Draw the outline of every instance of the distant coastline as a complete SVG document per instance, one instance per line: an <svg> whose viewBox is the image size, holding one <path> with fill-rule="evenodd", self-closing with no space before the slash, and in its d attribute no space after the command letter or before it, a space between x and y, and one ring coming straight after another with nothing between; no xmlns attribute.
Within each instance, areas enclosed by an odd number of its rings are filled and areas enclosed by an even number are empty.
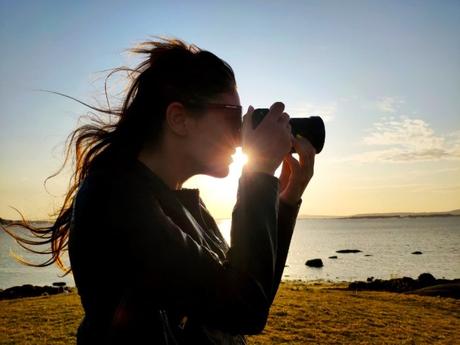
<svg viewBox="0 0 460 345"><path fill-rule="evenodd" d="M13 223L20 222L21 222L21 220L17 220L5 219L0 217L0 225L9 225ZM44 225L54 222L51 220L28 220L28 223L40 224L44 224Z"/></svg>
<svg viewBox="0 0 460 345"><path fill-rule="evenodd" d="M370 219L393 218L415 218L422 217L426 218L435 217L460 217L460 209L455 210L448 211L442 212L406 212L380 213L358 214L346 216L336 216L318 215L320 216L312 215L301 215L297 218L302 219Z"/></svg>
<svg viewBox="0 0 460 345"><path fill-rule="evenodd" d="M394 218L417 218L421 217L425 218L438 217L460 217L460 208L455 210L448 211L442 212L404 212L382 213L378 213L358 214L345 216L323 215L299 215L297 219L371 219ZM8 225L15 222L18 222L18 220L14 220L6 219L0 217L0 225ZM54 222L51 220L32 220L28 222L31 222L41 224L48 224ZM223 220L229 218L219 218L218 220Z"/></svg>

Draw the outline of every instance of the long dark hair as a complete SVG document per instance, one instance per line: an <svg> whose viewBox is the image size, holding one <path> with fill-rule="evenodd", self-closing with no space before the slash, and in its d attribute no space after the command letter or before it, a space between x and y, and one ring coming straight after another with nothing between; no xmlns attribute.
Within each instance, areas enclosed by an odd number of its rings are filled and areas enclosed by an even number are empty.
<svg viewBox="0 0 460 345"><path fill-rule="evenodd" d="M31 266L44 267L54 263L67 274L72 271L70 267L65 267L61 257L62 253L67 250L69 232L74 200L80 185L95 164L101 164L113 158L122 157L130 158L136 157L145 144L154 145L160 141L167 106L174 101L197 104L204 103L214 96L234 90L236 86L233 70L227 63L211 53L177 39L158 39L144 42L129 51L148 57L135 68L122 67L112 70L105 79L106 108L92 106L61 93L53 92L73 99L87 106L97 112L91 114L90 123L81 126L69 134L66 143L65 159L61 168L47 179L51 178L60 173L69 160L73 157L73 173L62 206L55 216L54 223L50 226L35 226L26 220L18 210L23 220L10 223L3 229L15 239L19 245L32 252L51 256L42 263L33 263L17 258L23 263ZM111 108L106 86L108 78L118 72L127 72L130 83L121 105L116 108ZM11 230L12 225L31 230L32 238L20 236ZM33 246L50 244L49 250L36 250Z"/></svg>

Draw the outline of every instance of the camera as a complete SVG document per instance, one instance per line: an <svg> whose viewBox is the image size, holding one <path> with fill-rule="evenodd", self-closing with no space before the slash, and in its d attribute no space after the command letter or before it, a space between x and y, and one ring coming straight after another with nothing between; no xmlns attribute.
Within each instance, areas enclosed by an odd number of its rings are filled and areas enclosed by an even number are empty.
<svg viewBox="0 0 460 345"><path fill-rule="evenodd" d="M294 136L298 134L305 138L309 140L313 147L314 147L317 154L321 152L323 148L325 140L325 126L323 121L321 117L317 116L310 116L312 117L298 118L290 118L289 122L291 126L291 131ZM255 129L269 112L269 109L263 108L258 108L253 111L252 118L252 128ZM291 152L291 154L295 152L294 147Z"/></svg>

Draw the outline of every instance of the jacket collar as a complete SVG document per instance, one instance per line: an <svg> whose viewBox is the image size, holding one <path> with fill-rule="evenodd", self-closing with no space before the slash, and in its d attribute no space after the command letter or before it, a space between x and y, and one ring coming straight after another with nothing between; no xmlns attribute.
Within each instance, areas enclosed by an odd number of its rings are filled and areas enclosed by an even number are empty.
<svg viewBox="0 0 460 345"><path fill-rule="evenodd" d="M171 218L196 240L201 243L200 229L196 229L196 226L193 224L195 220L202 228L206 228L207 226L203 219L200 208L201 201L198 189L192 189L184 188L177 190L172 189L157 175L144 164L140 161L136 159L133 165L136 174L145 180L146 186L152 190L166 214ZM191 220L184 209L184 206L192 215L194 220Z"/></svg>
<svg viewBox="0 0 460 345"><path fill-rule="evenodd" d="M199 209L201 201L199 193L199 189L195 189L183 188L176 190L170 188L164 181L142 162L136 159L134 165L140 174L144 176L150 187L154 189L159 195L168 195L173 196L193 213Z"/></svg>

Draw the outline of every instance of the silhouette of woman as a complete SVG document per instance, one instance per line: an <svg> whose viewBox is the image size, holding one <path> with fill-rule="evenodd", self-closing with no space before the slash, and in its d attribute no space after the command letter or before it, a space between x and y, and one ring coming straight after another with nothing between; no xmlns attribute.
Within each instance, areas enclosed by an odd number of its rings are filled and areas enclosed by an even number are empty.
<svg viewBox="0 0 460 345"><path fill-rule="evenodd" d="M81 126L70 134L66 159L75 151L75 168L71 186L54 224L48 228L37 228L21 223L40 238L33 242L14 235L24 245L50 243L52 257L41 265L56 263L62 268L61 253L68 247L72 271L85 314L77 333L77 344L246 344L245 334L259 334L264 328L281 279L302 195L313 174L315 151L307 139L292 137L289 121L282 102L273 103L269 113L256 129L251 126L252 106L243 118L234 73L229 65L213 54L178 40L160 39L143 43L133 51L145 55L146 59L135 69L115 69L129 71L132 81L120 109L91 107L111 119L105 121L99 116L94 123ZM239 180L236 203L232 214L231 245L224 239L196 190L182 188L183 182L197 173L224 178L229 172L230 157L239 144L250 157ZM283 162L283 169L279 179L274 176L275 169ZM289 153L293 145L300 156L298 161Z"/></svg>

